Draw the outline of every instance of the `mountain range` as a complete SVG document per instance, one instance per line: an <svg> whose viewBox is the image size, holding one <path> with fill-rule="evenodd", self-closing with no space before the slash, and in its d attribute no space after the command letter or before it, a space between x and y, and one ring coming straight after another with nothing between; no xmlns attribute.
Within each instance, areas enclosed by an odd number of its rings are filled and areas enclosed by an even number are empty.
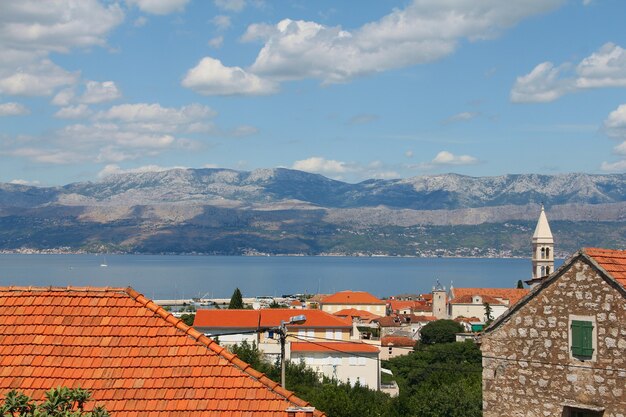
<svg viewBox="0 0 626 417"><path fill-rule="evenodd" d="M0 250L10 251L27 248L41 250L57 249L154 253L270 254L360 254L426 256L524 256L541 203L545 205L558 245L560 232L563 238L560 252L563 256L581 246L625 247L626 243L626 174L594 175L580 173L552 175L522 174L491 177L476 177L448 174L388 180L374 179L352 184L301 171L278 168L247 172L225 169L176 169L164 171L114 174L95 182L80 182L57 187L39 187L0 183Z"/></svg>

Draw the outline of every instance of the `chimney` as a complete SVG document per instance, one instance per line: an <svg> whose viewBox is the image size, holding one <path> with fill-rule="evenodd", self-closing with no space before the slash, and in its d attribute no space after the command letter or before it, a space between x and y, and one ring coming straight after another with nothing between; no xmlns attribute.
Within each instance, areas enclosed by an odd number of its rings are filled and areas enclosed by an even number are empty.
<svg viewBox="0 0 626 417"><path fill-rule="evenodd" d="M287 417L313 417L314 415L315 407L289 407L291 408L287 408Z"/></svg>

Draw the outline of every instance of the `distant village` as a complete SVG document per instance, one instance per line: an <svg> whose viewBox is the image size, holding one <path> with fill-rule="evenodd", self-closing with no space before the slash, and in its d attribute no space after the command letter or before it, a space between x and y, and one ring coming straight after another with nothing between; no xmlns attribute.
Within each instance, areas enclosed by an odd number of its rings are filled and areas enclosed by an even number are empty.
<svg viewBox="0 0 626 417"><path fill-rule="evenodd" d="M327 414L284 387L284 361L302 364L321 377L399 397L402 390L384 364L394 358L410 355L424 342L427 330L437 323L455 322L457 326L452 342L477 344L482 354L482 414L487 417L520 416L622 417L626 416L626 250L583 248L554 270L555 243L543 206L530 242L529 278L514 288L459 288L435 281L429 294L398 294L383 300L357 288L332 294L302 294L278 298L244 298L237 289L230 300L180 300L151 300L129 288L65 288L7 287L0 289L0 387L4 393L12 388L26 391L35 398L54 386L81 387L91 391L95 400L106 406L112 416L142 416L147 411L164 411L167 416L322 416ZM256 348L268 362L283 364L281 384L254 369L234 353L242 345Z"/></svg>

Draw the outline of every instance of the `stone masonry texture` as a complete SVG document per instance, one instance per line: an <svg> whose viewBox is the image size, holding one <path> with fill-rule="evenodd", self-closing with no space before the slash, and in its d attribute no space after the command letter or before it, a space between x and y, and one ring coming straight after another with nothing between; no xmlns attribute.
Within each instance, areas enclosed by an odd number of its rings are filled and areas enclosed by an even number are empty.
<svg viewBox="0 0 626 417"><path fill-rule="evenodd" d="M515 311L492 330L483 336L481 348L483 352L483 408L485 417L534 417L565 416L564 409L566 405L597 409L604 409L603 417L626 417L626 298L615 283L607 282L585 258L578 257L554 280L547 283ZM569 325L572 315L595 318L595 360L582 361L570 356Z"/></svg>

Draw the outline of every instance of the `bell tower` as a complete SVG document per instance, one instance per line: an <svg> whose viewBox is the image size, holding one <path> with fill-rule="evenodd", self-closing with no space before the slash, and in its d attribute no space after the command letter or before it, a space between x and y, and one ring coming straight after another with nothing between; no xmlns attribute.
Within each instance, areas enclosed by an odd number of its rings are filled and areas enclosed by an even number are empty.
<svg viewBox="0 0 626 417"><path fill-rule="evenodd" d="M554 270L554 241L546 215L545 215L543 203L539 217L532 239L532 247L533 251L532 260L532 278L535 279L550 275Z"/></svg>

